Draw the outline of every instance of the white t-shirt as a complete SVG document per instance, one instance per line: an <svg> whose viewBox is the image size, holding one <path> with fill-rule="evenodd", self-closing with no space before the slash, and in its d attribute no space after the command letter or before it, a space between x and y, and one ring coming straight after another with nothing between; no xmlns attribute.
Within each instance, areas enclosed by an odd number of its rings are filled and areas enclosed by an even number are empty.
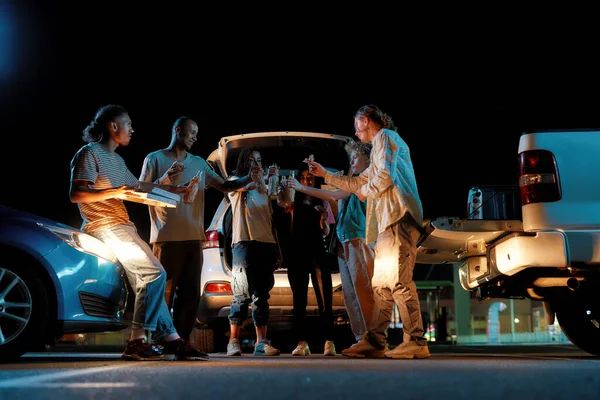
<svg viewBox="0 0 600 400"><path fill-rule="evenodd" d="M242 241L256 241L268 243L276 243L272 230L272 215L271 200L266 193L261 193L255 189L247 191L240 190L227 193L231 201L232 213L232 244ZM229 180L239 179L239 177L233 176ZM243 203L244 196L246 201ZM242 195L246 192L246 196Z"/></svg>
<svg viewBox="0 0 600 400"><path fill-rule="evenodd" d="M193 240L205 240L204 223L205 188L209 187L213 179L218 176L201 157L187 153L186 157L181 163L186 168L176 177L175 185L184 184L190 181L198 171L203 171L199 185L199 189L192 204L185 204L182 199L175 208L148 206L151 222L150 242L182 241ZM175 160L167 155L162 149L146 155L139 181L155 182L164 175Z"/></svg>

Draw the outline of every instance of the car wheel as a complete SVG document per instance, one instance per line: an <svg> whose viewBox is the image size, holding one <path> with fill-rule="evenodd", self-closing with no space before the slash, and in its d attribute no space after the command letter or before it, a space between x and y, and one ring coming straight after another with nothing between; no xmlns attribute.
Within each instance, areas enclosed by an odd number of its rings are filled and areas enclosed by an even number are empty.
<svg viewBox="0 0 600 400"><path fill-rule="evenodd" d="M193 333L194 343L195 347L199 350L207 353L211 353L215 352L215 333L214 329L206 328L194 328Z"/></svg>
<svg viewBox="0 0 600 400"><path fill-rule="evenodd" d="M592 289L585 288L574 292L566 292L561 296L551 301L551 306L556 312L556 317L562 330L565 335L574 345L591 354L600 355L600 295Z"/></svg>
<svg viewBox="0 0 600 400"><path fill-rule="evenodd" d="M42 342L43 333L48 329L49 301L45 286L32 269L27 268L16 268L12 266L0 265L0 360L6 362L15 360L25 353L40 346Z"/></svg>

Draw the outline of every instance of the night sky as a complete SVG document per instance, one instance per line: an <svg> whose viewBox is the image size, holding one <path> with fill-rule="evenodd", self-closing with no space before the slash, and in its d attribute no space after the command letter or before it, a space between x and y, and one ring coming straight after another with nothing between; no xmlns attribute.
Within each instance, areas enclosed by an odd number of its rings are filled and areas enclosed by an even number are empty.
<svg viewBox="0 0 600 400"><path fill-rule="evenodd" d="M507 35L467 34L443 28L433 39L386 24L390 29L372 29L352 24L336 29L317 15L314 21L296 22L293 18L256 20L230 16L213 27L211 16L204 13L190 15L159 8L150 9L151 16L110 6L108 2L84 2L89 9L71 7L66 18L63 7L8 1L0 2L0 128L3 135L0 203L79 227L81 222L76 205L69 202L69 161L81 145L81 132L102 104L117 103L129 110L135 131L130 146L118 149L132 172L138 177L145 154L169 145L172 123L183 114L198 121L200 138L191 152L207 158L221 136L262 131L306 131L353 135L353 114L363 104L375 104L392 117L410 148L426 218L449 216L466 217L467 190L477 184L517 184L517 150L520 133L531 129L600 128L598 73L571 42L566 53L556 41L540 37L510 39ZM148 216L146 206L130 203L129 210L143 237L148 237ZM206 224L222 194L209 189Z"/></svg>

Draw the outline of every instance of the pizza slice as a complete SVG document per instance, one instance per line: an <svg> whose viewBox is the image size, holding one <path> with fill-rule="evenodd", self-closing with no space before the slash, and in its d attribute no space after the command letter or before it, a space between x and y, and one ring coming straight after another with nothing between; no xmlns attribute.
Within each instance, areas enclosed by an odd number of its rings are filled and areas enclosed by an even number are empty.
<svg viewBox="0 0 600 400"><path fill-rule="evenodd" d="M309 163L314 161L314 156L315 155L311 154L310 155L302 161L305 163Z"/></svg>

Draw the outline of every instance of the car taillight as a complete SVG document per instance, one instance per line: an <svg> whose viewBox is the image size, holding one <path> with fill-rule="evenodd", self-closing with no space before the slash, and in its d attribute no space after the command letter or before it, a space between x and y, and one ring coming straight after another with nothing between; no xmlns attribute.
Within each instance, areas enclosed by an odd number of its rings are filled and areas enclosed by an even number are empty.
<svg viewBox="0 0 600 400"><path fill-rule="evenodd" d="M220 282L216 282L214 283L209 283L207 284L205 289L205 293L216 294L231 294L233 293L231 287L229 283Z"/></svg>
<svg viewBox="0 0 600 400"><path fill-rule="evenodd" d="M221 248L223 243L222 236L217 230L209 230L211 231L206 231L205 234L207 239L202 244L202 248L205 249L217 248Z"/></svg>
<svg viewBox="0 0 600 400"><path fill-rule="evenodd" d="M555 157L550 151L544 150L531 150L522 152L519 156L519 182L521 201L523 205L542 202L554 202L560 200L562 196Z"/></svg>

